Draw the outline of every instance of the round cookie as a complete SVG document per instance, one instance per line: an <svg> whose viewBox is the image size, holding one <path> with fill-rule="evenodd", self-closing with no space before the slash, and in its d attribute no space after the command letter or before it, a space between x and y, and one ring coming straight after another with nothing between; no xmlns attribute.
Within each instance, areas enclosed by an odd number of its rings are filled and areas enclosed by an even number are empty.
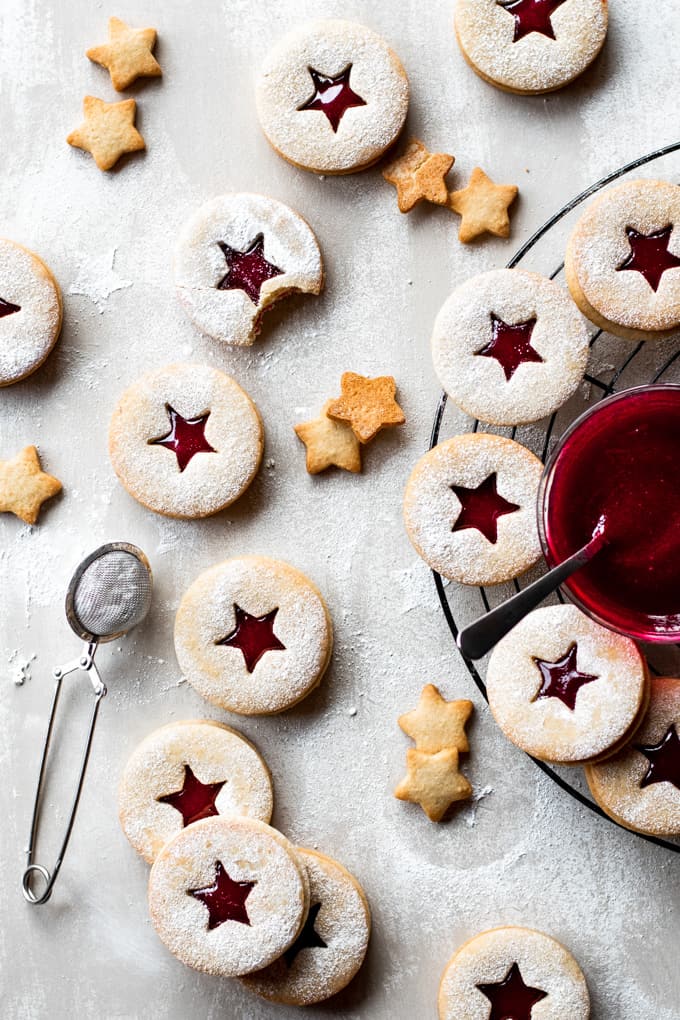
<svg viewBox="0 0 680 1020"><path fill-rule="evenodd" d="M256 85L257 112L262 129L273 148L288 161L303 169L322 174L343 174L359 171L375 163L399 135L406 117L409 99L409 85L405 70L395 53L379 35L362 25L344 20L323 20L304 24L281 39L265 57Z"/></svg>
<svg viewBox="0 0 680 1020"><path fill-rule="evenodd" d="M565 276L572 297L583 313L600 328L625 339L634 340L662 339L674 335L680 325L680 186L662 181L638 180L623 183L607 189L588 207L579 219L569 239L565 259Z"/></svg>
<svg viewBox="0 0 680 1020"><path fill-rule="evenodd" d="M201 696L226 710L246 715L279 713L300 701L318 684L328 664L332 648L332 625L325 602L316 587L299 571L283 562L256 556L244 556L225 561L203 572L185 593L177 612L174 635L176 655L182 672Z"/></svg>
<svg viewBox="0 0 680 1020"><path fill-rule="evenodd" d="M160 938L169 950L185 964L197 970L223 977L234 977L261 969L283 954L295 941L302 929L309 909L309 882L302 859L284 836L269 826L253 819L212 817L196 822L184 829L162 849L151 868L148 891L151 920Z"/></svg>
<svg viewBox="0 0 680 1020"><path fill-rule="evenodd" d="M608 22L608 0L477 0L457 0L455 15L456 37L465 60L480 77L504 91L520 94L541 94L562 88L584 72L597 56L605 41Z"/></svg>
<svg viewBox="0 0 680 1020"><path fill-rule="evenodd" d="M583 319L566 293L550 279L519 269L500 269L475 276L458 287L445 302L436 318L431 342L435 370L444 389L457 406L474 418L497 425L516 425L536 421L550 414L567 401L583 378L589 354L589 334Z"/></svg>
<svg viewBox="0 0 680 1020"><path fill-rule="evenodd" d="M262 423L256 407L244 390L230 377L215 368L196 364L180 363L155 370L143 376L123 393L112 415L109 432L109 454L118 479L133 498L155 512L171 517L198 518L215 514L238 499L250 485L260 465L264 440Z"/></svg>
<svg viewBox="0 0 680 1020"><path fill-rule="evenodd" d="M650 687L645 662L635 642L593 622L573 605L565 604L540 608L527 615L494 649L489 660L487 674L487 692L490 708L500 728L511 741L527 753L541 760L566 765L580 764L613 754L636 731L647 707Z"/></svg>
<svg viewBox="0 0 680 1020"><path fill-rule="evenodd" d="M431 568L447 578L469 585L489 585L504 582L524 572L540 558L541 552L536 520L536 501L543 465L535 455L515 441L490 434L471 433L454 437L437 445L418 461L408 481L404 498L404 517L408 535L416 550Z"/></svg>
<svg viewBox="0 0 680 1020"><path fill-rule="evenodd" d="M200 819L213 816L247 816L269 823L273 808L273 791L269 770L254 746L240 733L219 723L206 720L172 723L152 732L137 747L127 762L120 781L118 795L120 823L132 847L151 864L164 845L185 827Z"/></svg>
<svg viewBox="0 0 680 1020"><path fill-rule="evenodd" d="M8 239L0 238L0 387L11 385L29 376L43 364L59 337L62 323L62 302L60 289L50 270L36 254Z"/></svg>
<svg viewBox="0 0 680 1020"><path fill-rule="evenodd" d="M323 1001L338 993L352 980L364 960L369 940L371 923L369 906L361 886L345 868L332 858L312 850L296 848L306 867L310 882L310 910L303 930L289 950L267 968L242 979L246 986L269 1001L296 1006L307 1006Z"/></svg>
<svg viewBox="0 0 680 1020"><path fill-rule="evenodd" d="M448 963L441 980L438 999L438 1020L487 1020L491 1017L501 1020L570 1020L587 1020L590 1016L590 999L584 975L574 957L562 944L541 932L521 927L508 926L487 931L476 936L459 948Z"/></svg>
<svg viewBox="0 0 680 1020"><path fill-rule="evenodd" d="M174 276L177 295L188 316L201 331L213 338L231 345L251 345L260 330L262 316L276 301L292 292L319 294L324 282L322 258L315 235L305 220L283 203L262 195L249 193L230 193L215 198L202 205L186 223L180 233L174 256Z"/></svg>
<svg viewBox="0 0 680 1020"><path fill-rule="evenodd" d="M615 756L602 763L586 766L585 773L592 795L607 814L620 824L634 831L659 836L680 837L680 679L664 678L652 678L649 709L632 741Z"/></svg>

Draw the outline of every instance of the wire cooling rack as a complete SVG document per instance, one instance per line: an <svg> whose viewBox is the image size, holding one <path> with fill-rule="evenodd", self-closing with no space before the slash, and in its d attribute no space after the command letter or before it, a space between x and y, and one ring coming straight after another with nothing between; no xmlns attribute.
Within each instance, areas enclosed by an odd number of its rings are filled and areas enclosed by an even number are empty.
<svg viewBox="0 0 680 1020"><path fill-rule="evenodd" d="M461 424L459 412L448 405L446 393L442 393L436 411L429 448L436 445L444 433L456 434L466 430L489 431L515 438L536 452L544 462L556 441L569 424L589 406L619 390L643 383L666 381L680 382L680 337L661 342L641 342L635 345L597 329L591 336L591 351L588 368L581 391L543 423L509 429L493 429L477 421ZM568 233L576 217L572 215L582 203L612 182L656 161L662 161L680 151L680 140L658 149L618 168L576 196L545 222L512 257L506 267L513 268L521 264L544 274L546 265L554 266L565 250ZM511 584L477 589L478 597L470 597L471 590L446 581L433 570L436 590L454 642L461 627L521 589L520 579ZM535 764L561 788L592 812L621 828L590 796L580 770L558 770L532 757ZM644 649L653 674L680 675L680 645L667 646L648 646ZM636 832L640 838L680 854L680 843ZM470 676L487 701L486 688L479 671L472 661L463 657ZM565 267L561 260L548 275L553 279L559 279ZM521 579L529 582L546 570L543 564ZM675 169L664 167L663 179L678 173L677 159ZM559 591L554 598L565 601Z"/></svg>

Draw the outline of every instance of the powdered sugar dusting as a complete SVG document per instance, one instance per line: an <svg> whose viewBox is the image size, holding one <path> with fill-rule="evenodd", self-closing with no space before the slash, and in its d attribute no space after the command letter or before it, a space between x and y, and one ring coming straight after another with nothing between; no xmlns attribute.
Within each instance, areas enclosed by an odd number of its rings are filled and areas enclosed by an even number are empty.
<svg viewBox="0 0 680 1020"><path fill-rule="evenodd" d="M114 247L107 251L81 259L74 279L69 287L69 294L80 295L88 297L102 314L106 307L109 298L113 293L132 286L132 281L122 278L114 269L114 264L116 248Z"/></svg>
<svg viewBox="0 0 680 1020"><path fill-rule="evenodd" d="M19 311L0 317L0 387L19 381L37 369L47 357L59 336L62 315L61 298L58 285L51 272L38 256L10 240L0 237L0 297L3 301L19 306Z"/></svg>

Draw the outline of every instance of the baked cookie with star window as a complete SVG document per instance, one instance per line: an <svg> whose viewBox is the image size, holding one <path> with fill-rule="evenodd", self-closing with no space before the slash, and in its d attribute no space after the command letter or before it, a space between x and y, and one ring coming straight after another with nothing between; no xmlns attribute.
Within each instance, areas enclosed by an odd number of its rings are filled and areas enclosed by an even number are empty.
<svg viewBox="0 0 680 1020"><path fill-rule="evenodd" d="M0 237L0 387L11 385L28 377L44 363L59 338L62 324L62 301L60 289L52 272L38 256L14 241Z"/></svg>
<svg viewBox="0 0 680 1020"><path fill-rule="evenodd" d="M288 161L303 169L322 174L345 174L362 170L376 162L399 135L406 117L409 100L408 78L399 58L379 35L362 25L344 20L325 20L305 24L282 38L265 56L256 85L257 112L261 127L273 148Z"/></svg>

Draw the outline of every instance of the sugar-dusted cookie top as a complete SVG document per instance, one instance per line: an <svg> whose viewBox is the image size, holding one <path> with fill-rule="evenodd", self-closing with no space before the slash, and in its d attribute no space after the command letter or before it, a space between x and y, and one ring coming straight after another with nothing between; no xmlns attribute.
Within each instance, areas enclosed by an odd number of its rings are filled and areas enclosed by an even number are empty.
<svg viewBox="0 0 680 1020"><path fill-rule="evenodd" d="M9 385L27 377L43 364L58 339L62 322L62 305L60 289L50 270L37 255L13 241L0 237L0 387Z"/></svg>

